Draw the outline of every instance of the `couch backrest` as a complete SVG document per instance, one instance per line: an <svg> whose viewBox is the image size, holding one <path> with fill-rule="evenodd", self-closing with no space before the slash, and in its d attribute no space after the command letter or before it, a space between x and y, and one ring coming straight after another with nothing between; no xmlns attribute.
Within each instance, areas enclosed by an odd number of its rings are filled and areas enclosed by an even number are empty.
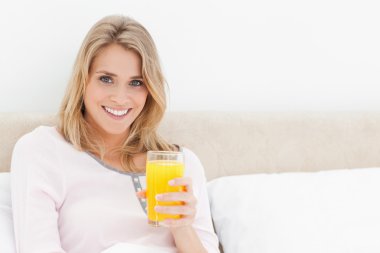
<svg viewBox="0 0 380 253"><path fill-rule="evenodd" d="M311 171L380 166L380 112L366 112L304 113L264 112L260 113L250 112L168 112L159 129L160 134L171 142L190 148L198 155L206 170L206 175L209 180L220 176L266 172ZM56 124L56 118L52 115L32 113L0 113L0 171L9 171L11 154L14 145L19 137L40 125L52 125Z"/></svg>

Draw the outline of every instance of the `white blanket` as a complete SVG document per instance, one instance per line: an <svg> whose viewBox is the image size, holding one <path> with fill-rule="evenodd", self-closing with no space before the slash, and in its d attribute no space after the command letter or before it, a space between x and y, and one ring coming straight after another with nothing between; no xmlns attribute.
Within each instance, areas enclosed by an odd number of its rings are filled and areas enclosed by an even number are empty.
<svg viewBox="0 0 380 253"><path fill-rule="evenodd" d="M102 253L127 253L125 252L132 253L176 253L177 251L169 248L157 247L150 247L139 245L127 243L117 243L111 247L101 252Z"/></svg>

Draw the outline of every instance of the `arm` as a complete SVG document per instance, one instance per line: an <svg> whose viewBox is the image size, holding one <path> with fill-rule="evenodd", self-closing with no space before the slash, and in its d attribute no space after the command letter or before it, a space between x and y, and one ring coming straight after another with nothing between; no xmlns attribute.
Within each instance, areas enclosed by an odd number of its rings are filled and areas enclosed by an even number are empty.
<svg viewBox="0 0 380 253"><path fill-rule="evenodd" d="M173 236L179 252L184 253L188 252L207 253L207 251L203 246L202 242L201 242L199 237L194 229L190 226L185 226L183 227L174 227L170 229Z"/></svg>
<svg viewBox="0 0 380 253"><path fill-rule="evenodd" d="M48 145L42 141L37 141L33 132L21 138L17 143L13 151L11 167L11 180L12 202L13 215L16 247L18 253L62 253L66 252L61 247L58 229L58 210L63 199L62 194L63 190L62 177L58 169L53 166L59 163L54 150L54 143L48 143Z"/></svg>
<svg viewBox="0 0 380 253"><path fill-rule="evenodd" d="M192 186L192 178L188 177L178 178L174 180L172 186L186 186L186 192L167 193L158 195L158 200L165 201L181 201L185 204L181 206L156 206L156 211L167 214L181 214L182 218L178 219L166 219L164 222L169 228L174 238L178 250L182 253L207 253L206 249L203 245L199 236L193 226L196 216L197 210L197 201L193 193Z"/></svg>
<svg viewBox="0 0 380 253"><path fill-rule="evenodd" d="M206 179L203 166L201 162L195 154L191 150L184 148L185 159L186 167L185 176L192 177L192 188L193 194L197 201L196 206L196 211L192 227L198 236L204 247L209 253L219 253L219 243L218 238L214 231L214 227L213 227L206 183Z"/></svg>

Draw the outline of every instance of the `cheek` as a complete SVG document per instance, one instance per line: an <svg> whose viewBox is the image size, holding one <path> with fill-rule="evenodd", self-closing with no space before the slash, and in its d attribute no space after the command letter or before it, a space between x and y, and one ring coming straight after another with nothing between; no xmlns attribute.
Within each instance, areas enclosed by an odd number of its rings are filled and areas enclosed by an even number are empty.
<svg viewBox="0 0 380 253"><path fill-rule="evenodd" d="M143 89L142 89L139 93L137 97L138 102L143 105L145 104L148 97L148 93L149 94L147 89L145 88Z"/></svg>
<svg viewBox="0 0 380 253"><path fill-rule="evenodd" d="M89 84L86 89L85 96L84 95L85 106L86 104L90 105L92 104L96 104L103 100L105 96L105 92L101 89L95 87L95 85Z"/></svg>
<svg viewBox="0 0 380 253"><path fill-rule="evenodd" d="M89 101L91 101L89 98L89 93L87 89L83 96L83 99L85 107L88 108L89 104Z"/></svg>

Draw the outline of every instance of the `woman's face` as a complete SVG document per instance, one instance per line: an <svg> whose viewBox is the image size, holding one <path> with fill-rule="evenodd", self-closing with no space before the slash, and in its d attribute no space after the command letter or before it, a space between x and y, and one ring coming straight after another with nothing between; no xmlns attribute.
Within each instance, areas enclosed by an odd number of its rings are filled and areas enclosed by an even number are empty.
<svg viewBox="0 0 380 253"><path fill-rule="evenodd" d="M103 137L108 137L117 135L122 136L128 135L130 126L141 112L145 104L149 92L143 82L141 71L141 61L139 56L135 51L125 49L121 46L116 44L111 44L101 50L92 63L89 75L89 80L87 84L84 96L85 114L85 118L87 122L101 133Z"/></svg>

